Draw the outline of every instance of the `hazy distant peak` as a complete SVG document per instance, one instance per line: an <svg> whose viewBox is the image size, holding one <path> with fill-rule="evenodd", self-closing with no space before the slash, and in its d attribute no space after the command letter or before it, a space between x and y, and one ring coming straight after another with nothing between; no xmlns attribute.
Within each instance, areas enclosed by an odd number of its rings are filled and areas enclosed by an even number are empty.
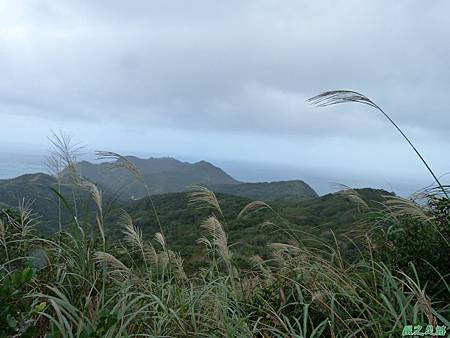
<svg viewBox="0 0 450 338"><path fill-rule="evenodd" d="M83 165L81 166L88 165L94 165L94 164L86 160L81 160L83 161L78 162L78 165Z"/></svg>
<svg viewBox="0 0 450 338"><path fill-rule="evenodd" d="M14 178L8 179L4 179L0 180L0 182L8 182L6 181L15 182L32 182L49 181L54 180L52 176L45 173L31 173L29 174L24 174Z"/></svg>
<svg viewBox="0 0 450 338"><path fill-rule="evenodd" d="M208 167L219 168L215 166L211 163L207 161L203 160L193 163L195 165L201 167Z"/></svg>
<svg viewBox="0 0 450 338"><path fill-rule="evenodd" d="M158 194L170 192L178 192L183 191L188 187L194 185L224 185L241 183L221 169L206 161L200 161L195 163L183 162L171 157L166 157L142 159L135 156L124 156L130 161L139 169L144 179L152 194ZM79 162L80 171L84 177L112 191L123 190L123 197L127 199L133 196L137 198L146 194L145 187L140 183L136 181L135 177L123 168L116 170L111 170L105 173L107 163L95 164L88 162Z"/></svg>
<svg viewBox="0 0 450 338"><path fill-rule="evenodd" d="M132 155L123 156L131 161L149 161L174 162L182 163L182 162L172 157L156 157L142 158Z"/></svg>

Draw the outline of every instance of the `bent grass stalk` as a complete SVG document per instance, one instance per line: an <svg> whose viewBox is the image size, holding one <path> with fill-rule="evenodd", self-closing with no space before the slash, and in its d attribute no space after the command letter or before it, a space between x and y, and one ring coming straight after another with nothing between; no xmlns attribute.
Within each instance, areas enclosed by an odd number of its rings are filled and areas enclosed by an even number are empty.
<svg viewBox="0 0 450 338"><path fill-rule="evenodd" d="M366 96L355 91L345 90L335 90L331 91L327 91L312 97L306 101L317 107L325 107L345 103L358 103L367 105L372 107L379 111L395 128L407 142L425 166L436 182L447 199L450 198L449 197L445 189L431 168L409 138L403 131L384 110Z"/></svg>

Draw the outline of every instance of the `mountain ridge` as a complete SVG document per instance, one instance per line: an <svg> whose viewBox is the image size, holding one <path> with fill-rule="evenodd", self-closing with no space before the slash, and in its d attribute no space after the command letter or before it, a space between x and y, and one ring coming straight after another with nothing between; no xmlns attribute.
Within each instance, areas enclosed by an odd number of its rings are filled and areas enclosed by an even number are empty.
<svg viewBox="0 0 450 338"><path fill-rule="evenodd" d="M237 196L266 201L273 201L300 200L318 197L318 194L306 183L302 180L288 180L284 181L254 182L245 183L247 182L230 185L223 185L207 186L215 192L219 192Z"/></svg>
<svg viewBox="0 0 450 338"><path fill-rule="evenodd" d="M292 224L312 232L317 226L325 226L325 230L333 224L333 229L347 230L357 216L353 202L340 192L309 198L290 196L293 198L275 198L272 189L272 200L267 202ZM55 178L47 174L39 173L22 175L14 179L0 180L0 209L17 206L18 199L24 197L29 200L35 200L32 205L33 211L40 219L37 229L45 235L50 235L57 231L58 225L58 196L50 188L57 189L57 183ZM194 208L188 203L189 193L187 191L154 195L153 199L164 226L168 227L169 239L181 247L188 244L188 240L195 244L195 238L199 235L197 224L208 214L204 210ZM103 208L109 235L116 236L120 231L111 222L111 212L115 213L120 209L128 210L139 226L142 226L146 235L150 235L157 230L155 221L151 220L153 213L152 208L148 205L149 200L145 198L137 200L121 201L114 201L114 197L106 192L103 195ZM265 232L257 225L266 220L262 214L255 220L241 220L243 228L239 231L238 223L229 224L233 230L232 234L234 239L238 240L241 233L249 240L250 246L265 242L264 236ZM75 202L81 212L87 204L91 204L90 211L91 222L95 223L95 215L91 213L96 209L86 191L75 190L75 195L70 185L62 184L60 193L67 198L67 202L73 207ZM227 218L235 217L246 204L258 198L235 195L219 192L216 188L218 198L224 208L231 211ZM367 188L356 190L368 200L380 200L388 192L381 190ZM276 186L281 187L285 186L289 181L279 182L262 182L260 186L264 188ZM72 221L68 212L63 206L63 226L67 226ZM236 184L237 189L244 187L259 187L258 183L244 184ZM307 184L300 180L293 181L300 185ZM177 239L177 236L184 236L187 240ZM190 251L195 252L193 245Z"/></svg>
<svg viewBox="0 0 450 338"><path fill-rule="evenodd" d="M186 190L186 188L193 185L238 184L239 182L220 168L206 161L201 161L193 163L185 162L180 161L171 157L142 159L134 156L124 156L129 160L139 169L151 194L159 194L169 192L178 192ZM111 169L118 161L96 163L92 163L87 161L78 162L78 168L82 176L89 180L113 191L121 190L123 199L134 199L144 197L147 193L146 187L136 180L130 172L124 168L119 168Z"/></svg>
<svg viewBox="0 0 450 338"><path fill-rule="evenodd" d="M194 163L182 162L173 158L156 158L142 159L132 156L126 157L131 161L141 170L151 195L186 192L190 187L196 184L208 187L215 192L266 202L309 199L317 196L314 190L301 180L249 183L241 182L235 179L220 168L206 161L199 161ZM54 190L58 190L58 183L55 177L44 173L23 174L17 177L8 179L0 179L0 204L1 208L10 207L16 207L21 200L33 201L33 209L42 216L42 223L51 222L57 219L58 199ZM130 201L139 199L147 195L146 187L140 182L125 168L117 168L111 171L112 162L93 163L86 161L80 161L78 165L81 176L96 184L103 193L103 198L105 202L116 200L124 205ZM61 194L67 198L70 204L80 203L86 200L88 193L77 187L68 179L64 179L59 187ZM67 218L69 214L65 212Z"/></svg>

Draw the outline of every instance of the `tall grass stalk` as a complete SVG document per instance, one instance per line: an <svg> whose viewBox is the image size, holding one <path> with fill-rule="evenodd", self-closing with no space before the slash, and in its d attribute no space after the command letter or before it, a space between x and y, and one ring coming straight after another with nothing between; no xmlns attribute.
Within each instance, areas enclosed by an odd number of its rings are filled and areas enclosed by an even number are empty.
<svg viewBox="0 0 450 338"><path fill-rule="evenodd" d="M306 101L318 107L324 107L344 103L358 103L367 105L372 107L379 111L394 127L402 136L407 142L428 170L446 198L448 199L449 197L446 190L429 165L409 138L393 119L382 109L375 103L366 96L358 92L347 90L334 90L325 92L310 98Z"/></svg>

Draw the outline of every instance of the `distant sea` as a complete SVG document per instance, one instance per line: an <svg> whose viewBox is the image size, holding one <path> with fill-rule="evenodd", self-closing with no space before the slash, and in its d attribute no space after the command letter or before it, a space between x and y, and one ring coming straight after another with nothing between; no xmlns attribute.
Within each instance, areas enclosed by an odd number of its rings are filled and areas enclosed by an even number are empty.
<svg viewBox="0 0 450 338"><path fill-rule="evenodd" d="M407 196L430 183L426 181L422 182L394 179L389 180L378 177L364 177L362 173L352 176L318 169L313 171L308 169L274 165L266 165L259 163L247 163L213 160L212 163L220 167L237 179L241 181L251 182L272 181L296 179L301 179L313 187L319 195L337 191L333 183L341 183L356 188L368 187L384 189L388 191L393 191L403 196ZM0 179L7 179L16 177L25 174L41 172L47 172L45 164L45 155L43 152L39 153L28 153L22 152L12 153L0 151Z"/></svg>
<svg viewBox="0 0 450 338"><path fill-rule="evenodd" d="M40 154L26 154L14 153L0 152L0 179L6 179L16 177L27 173L46 172L45 164L45 156Z"/></svg>

